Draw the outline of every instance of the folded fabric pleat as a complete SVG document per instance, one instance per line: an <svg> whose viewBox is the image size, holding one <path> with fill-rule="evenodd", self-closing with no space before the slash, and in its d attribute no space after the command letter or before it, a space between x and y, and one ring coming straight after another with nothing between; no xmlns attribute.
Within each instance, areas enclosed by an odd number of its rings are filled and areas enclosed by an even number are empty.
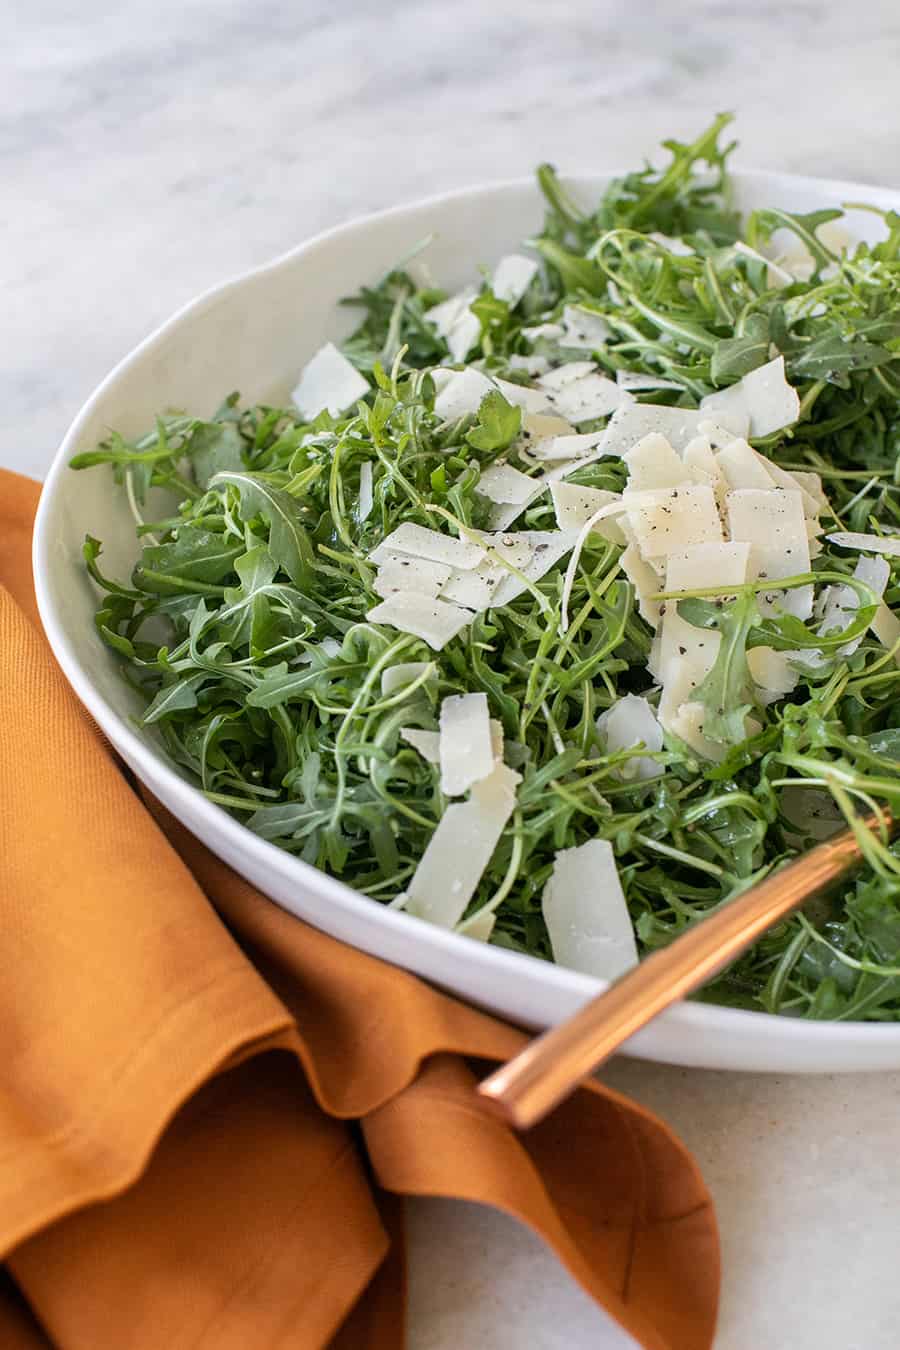
<svg viewBox="0 0 900 1350"><path fill-rule="evenodd" d="M688 1153L657 1118L597 1084L582 1090L533 1132L517 1137L482 1108L473 1091L477 1075L524 1044L522 1033L295 919L243 881L131 782L64 682L37 627L27 557L37 486L6 474L0 480L0 749L3 958L0 982L0 1242L7 1274L0 1288L0 1344L19 1350L213 1350L283 1347L389 1350L403 1345L404 1271L401 1196L451 1196L499 1207L539 1233L582 1286L648 1350L703 1350L712 1342L718 1287L718 1246L711 1199Z"/></svg>

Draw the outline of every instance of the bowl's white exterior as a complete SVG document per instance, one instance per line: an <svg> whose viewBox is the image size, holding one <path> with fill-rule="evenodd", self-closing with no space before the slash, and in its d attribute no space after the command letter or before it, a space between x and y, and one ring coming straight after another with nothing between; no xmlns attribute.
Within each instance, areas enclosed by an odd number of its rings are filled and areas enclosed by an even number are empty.
<svg viewBox="0 0 900 1350"><path fill-rule="evenodd" d="M105 572L127 576L136 552L128 502L103 470L75 473L66 468L71 455L94 444L111 427L130 435L145 430L160 409L180 408L208 415L235 388L247 399L285 399L303 362L327 338L341 339L357 321L356 312L338 308L338 299L379 278L425 236L435 235L426 258L436 280L452 288L470 279L478 263L491 264L538 227L542 214L539 194L531 181L516 181L458 192L370 217L322 234L273 262L207 293L183 309L120 363L85 404L61 445L43 492L34 537L34 566L39 607L49 641L74 690L130 767L184 824L243 876L292 913L339 938L410 970L470 1001L529 1027L545 1027L567 1016L602 987L600 982L553 965L454 935L374 902L255 836L190 785L131 720L138 706L91 625L96 596L81 563L81 546L86 531L103 540ZM812 1023L697 1004L677 1005L627 1044L627 1053L677 1064L731 1069L805 1072L900 1068L900 1026ZM900 210L900 193L857 185L761 173L736 174L739 206L772 205L801 211L858 200ZM572 189L590 203L600 194L609 176L570 179ZM879 234L877 218L854 212L853 225L861 237Z"/></svg>

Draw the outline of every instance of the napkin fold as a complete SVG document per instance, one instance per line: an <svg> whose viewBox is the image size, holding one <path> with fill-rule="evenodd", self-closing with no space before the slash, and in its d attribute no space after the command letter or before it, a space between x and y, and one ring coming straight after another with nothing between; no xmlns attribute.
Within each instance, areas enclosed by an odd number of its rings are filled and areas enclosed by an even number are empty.
<svg viewBox="0 0 900 1350"><path fill-rule="evenodd" d="M472 1090L480 1074L526 1042L523 1033L303 924L263 897L196 840L131 780L67 687L38 628L28 552L38 485L6 473L0 477L0 911L3 939L0 1004L0 1344L13 1350L249 1350L397 1350L404 1345L403 1195L451 1196L497 1206L537 1231L577 1280L646 1350L703 1350L712 1342L718 1289L718 1243L711 1199L690 1156L658 1118L598 1083L583 1089L534 1130L518 1137L483 1110Z"/></svg>

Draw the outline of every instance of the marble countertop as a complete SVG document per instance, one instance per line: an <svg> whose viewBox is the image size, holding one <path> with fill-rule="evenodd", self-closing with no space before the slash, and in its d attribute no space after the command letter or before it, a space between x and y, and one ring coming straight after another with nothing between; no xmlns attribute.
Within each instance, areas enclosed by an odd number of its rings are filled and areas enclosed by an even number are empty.
<svg viewBox="0 0 900 1350"><path fill-rule="evenodd" d="M631 166L664 135L690 136L722 107L738 111L739 163L900 185L899 9L893 0L850 6L825 0L740 5L734 0L495 0L396 0L390 7L365 0L124 0L42 1L17 12L15 37L1 52L0 158L7 208L0 219L0 275L5 296L0 391L6 419L0 462L40 477L73 413L112 364L160 321L203 288L283 251L314 231L384 205L475 181L526 173L542 158L574 170ZM688 1071L618 1060L606 1079L666 1116L693 1149L717 1198L726 1274L718 1350L894 1350L900 1317L895 1255L900 1188L896 1154L900 1075L789 1078ZM440 1200L412 1205L411 1350L477 1346L490 1350L620 1350L628 1344L532 1238L501 1216Z"/></svg>

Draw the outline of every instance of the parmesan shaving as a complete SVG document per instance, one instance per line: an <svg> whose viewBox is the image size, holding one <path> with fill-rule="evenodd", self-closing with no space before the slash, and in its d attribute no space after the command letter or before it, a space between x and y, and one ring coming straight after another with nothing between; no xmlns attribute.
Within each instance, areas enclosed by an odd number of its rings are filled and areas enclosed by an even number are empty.
<svg viewBox="0 0 900 1350"><path fill-rule="evenodd" d="M371 512L374 500L373 495L373 466L371 461L364 461L360 466L358 515L358 519L361 524L367 519Z"/></svg>
<svg viewBox="0 0 900 1350"><path fill-rule="evenodd" d="M597 732L605 742L607 753L612 754L641 745L649 751L660 751L663 747L663 731L649 702L643 697L629 694L619 699L596 720ZM624 763L616 773L624 780L633 779L644 780L660 776L664 771L662 765L647 756L638 756Z"/></svg>
<svg viewBox="0 0 900 1350"><path fill-rule="evenodd" d="M531 559L520 569L523 578L535 583L549 571L573 548L578 536L575 530L559 531L526 531L522 533L532 550ZM494 594L493 607L501 606L511 602L526 590L526 582L511 574L507 574L497 587Z"/></svg>
<svg viewBox="0 0 900 1350"><path fill-rule="evenodd" d="M564 331L560 338L560 345L572 349L595 350L605 345L611 334L609 326L601 316L579 306L568 306L564 308L562 319Z"/></svg>
<svg viewBox="0 0 900 1350"><path fill-rule="evenodd" d="M400 553L395 552L381 554L378 572L372 587L378 595L385 598L399 591L406 591L433 597L437 595L451 574L451 568L446 565Z"/></svg>
<svg viewBox="0 0 900 1350"><path fill-rule="evenodd" d="M454 372L449 380L440 389L436 397L434 407L435 414L445 422L453 421L461 417L477 413L482 401L495 387L491 380L481 372L469 367L461 371ZM438 372L432 372L433 377Z"/></svg>
<svg viewBox="0 0 900 1350"><path fill-rule="evenodd" d="M624 404L632 401L632 396L607 377L593 373L566 383L556 391L547 395L548 403L562 416L575 423L606 417Z"/></svg>
<svg viewBox="0 0 900 1350"><path fill-rule="evenodd" d="M673 553L681 553L695 545L706 542L722 542L722 531L713 490L706 485L689 485L632 495L626 498L627 519L641 553L646 559L661 558Z"/></svg>
<svg viewBox="0 0 900 1350"><path fill-rule="evenodd" d="M480 495L495 503L517 504L522 506L533 497L535 488L534 480L510 465L494 463L482 470L476 490Z"/></svg>
<svg viewBox="0 0 900 1350"><path fill-rule="evenodd" d="M435 598L428 597L412 592L397 592L366 613L370 622L387 624L401 631L421 638L435 650L440 650L472 621L475 612Z"/></svg>
<svg viewBox="0 0 900 1350"><path fill-rule="evenodd" d="M441 598L477 611L483 611L492 605L500 583L508 573L503 567L486 560L474 569L460 569L454 570L440 592Z"/></svg>
<svg viewBox="0 0 900 1350"><path fill-rule="evenodd" d="M319 349L302 370L299 381L291 395L292 400L304 418L310 421L326 410L336 417L368 394L370 390L368 382L334 344L329 342Z"/></svg>
<svg viewBox="0 0 900 1350"><path fill-rule="evenodd" d="M511 309L515 308L524 295L537 273L538 267L536 262L520 254L511 254L501 258L494 271L491 282L491 289L496 298L508 304Z"/></svg>
<svg viewBox="0 0 900 1350"><path fill-rule="evenodd" d="M413 727L405 727L400 729L400 738L411 746L430 764L437 765L440 760L440 733Z"/></svg>
<svg viewBox="0 0 900 1350"><path fill-rule="evenodd" d="M665 587L667 591L684 591L705 589L713 585L721 585L723 594L747 582L750 565L750 544L745 542L730 541L718 543L701 543L682 553L668 555Z"/></svg>
<svg viewBox="0 0 900 1350"><path fill-rule="evenodd" d="M410 522L404 522L381 542L369 555L369 560L378 563L393 554L401 553L454 567L468 568L477 566L485 557L485 550L471 541L450 536Z"/></svg>
<svg viewBox="0 0 900 1350"><path fill-rule="evenodd" d="M480 322L470 309L471 302L476 298L478 291L476 287L469 287L425 312L424 319L435 327L439 335L445 339L452 359L461 363L478 340L480 332Z"/></svg>
<svg viewBox="0 0 900 1350"><path fill-rule="evenodd" d="M868 533L850 532L833 532L827 535L828 541L840 547L850 550L874 552L886 556L900 556L900 537L894 536L886 537Z"/></svg>
<svg viewBox="0 0 900 1350"><path fill-rule="evenodd" d="M642 618L655 629L659 623L663 607L661 602L649 598L661 589L658 576L649 563L645 561L637 547L631 543L624 551L620 560L620 564L627 579L635 589L638 599L638 608Z"/></svg>
<svg viewBox="0 0 900 1350"><path fill-rule="evenodd" d="M441 770L441 789L448 796L461 796L475 783L487 777L493 771L495 763L486 695L481 691L459 695L451 695L443 699L440 710L439 754Z"/></svg>
<svg viewBox="0 0 900 1350"><path fill-rule="evenodd" d="M430 669L430 663L422 662L412 662L408 663L401 663L386 668L381 674L381 692L384 697L390 696L398 690L412 683Z"/></svg>
<svg viewBox="0 0 900 1350"><path fill-rule="evenodd" d="M550 489L558 527L565 530L578 530L595 513L598 508L618 499L618 494L608 491L559 481L551 484ZM616 530L616 537L611 542L621 543L625 542L620 530L611 522L601 522L594 528L605 537L610 538L609 530Z"/></svg>
<svg viewBox="0 0 900 1350"><path fill-rule="evenodd" d="M658 433L666 438L674 449L680 453L700 432L701 417L705 420L706 415L694 410L675 408L659 405L630 402L616 411L608 424L602 446L607 455L621 456L639 441L651 433Z"/></svg>
<svg viewBox="0 0 900 1350"><path fill-rule="evenodd" d="M449 805L444 811L409 884L406 912L447 928L452 928L458 923L475 892L514 808L516 787L521 780L520 775L499 763L487 777L474 785L469 801Z"/></svg>
<svg viewBox="0 0 900 1350"><path fill-rule="evenodd" d="M705 397L701 402L701 412L714 415L716 421L731 428L739 436L766 437L796 422L800 412L800 401L796 390L786 382L783 355L746 374L741 380L727 389Z"/></svg>
<svg viewBox="0 0 900 1350"><path fill-rule="evenodd" d="M579 458L583 452L592 450L601 442L605 433L600 431L581 434L557 435L536 441L530 448L529 454L536 460L569 460Z"/></svg>
<svg viewBox="0 0 900 1350"><path fill-rule="evenodd" d="M543 890L542 910L555 960L561 965L604 980L613 980L638 963L638 955L634 932L618 873L611 844L607 840L593 839L578 847L556 853L553 870Z"/></svg>
<svg viewBox="0 0 900 1350"><path fill-rule="evenodd" d="M719 451L715 458L730 490L753 488L769 490L776 486L774 478L768 471L763 459L756 454L745 439L735 439Z"/></svg>
<svg viewBox="0 0 900 1350"><path fill-rule="evenodd" d="M676 453L666 438L658 433L650 433L639 441L623 455L629 474L626 492L676 487L693 482L690 470Z"/></svg>
<svg viewBox="0 0 900 1350"><path fill-rule="evenodd" d="M649 373L633 372L620 369L616 373L616 381L621 388L633 393L649 390L664 388L678 390L682 390L682 385L676 381L660 376Z"/></svg>

